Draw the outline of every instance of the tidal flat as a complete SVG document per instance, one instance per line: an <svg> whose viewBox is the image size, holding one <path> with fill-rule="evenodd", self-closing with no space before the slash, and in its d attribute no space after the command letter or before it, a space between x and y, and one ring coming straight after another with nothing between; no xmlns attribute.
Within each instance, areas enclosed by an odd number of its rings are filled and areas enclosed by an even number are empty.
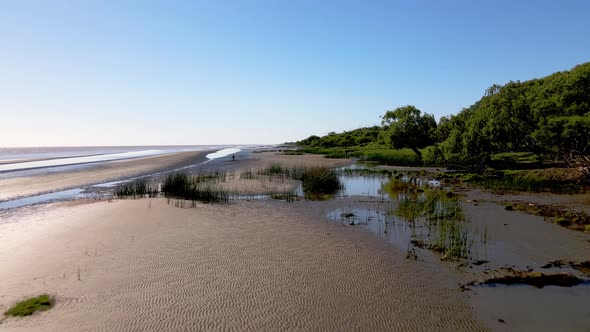
<svg viewBox="0 0 590 332"><path fill-rule="evenodd" d="M584 330L589 324L590 290L585 273L566 264L546 265L557 260L584 262L590 258L590 234L573 231L524 212L506 210L500 197L478 191L441 186L428 177L409 174L407 170L364 171L348 159L328 159L315 155L289 155L279 151L254 153L250 151L220 158L190 171L194 183L208 183L209 189L231 193L227 201L206 203L162 195L158 186L156 195L121 195L21 207L0 212L0 312L24 299L47 293L55 302L52 308L25 318L5 317L0 324L0 329L29 331L100 330L298 330L430 330L469 331L502 330ZM308 167L334 168L344 188L329 197L306 197L298 179L284 175L290 170ZM583 281L574 287L485 284L485 280L527 271L548 275L567 273ZM166 174L146 179L146 183L163 183ZM114 192L119 184L99 189Z"/></svg>

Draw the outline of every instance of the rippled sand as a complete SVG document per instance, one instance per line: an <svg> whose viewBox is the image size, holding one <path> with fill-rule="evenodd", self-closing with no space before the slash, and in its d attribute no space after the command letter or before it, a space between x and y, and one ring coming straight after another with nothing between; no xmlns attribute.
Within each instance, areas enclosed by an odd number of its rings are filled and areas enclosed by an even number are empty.
<svg viewBox="0 0 590 332"><path fill-rule="evenodd" d="M70 204L52 205L36 208L24 216L6 216L0 222L0 311L25 296L49 293L56 297L57 304L52 310L21 319L9 318L0 323L0 330L45 331L95 331L296 330L342 330L474 331L483 330L474 317L448 268L405 260L405 253L374 239L373 235L329 222L314 209L313 202L288 203L280 202L242 202L225 205L204 205L191 209L173 208L163 199L145 199L74 205Z"/></svg>

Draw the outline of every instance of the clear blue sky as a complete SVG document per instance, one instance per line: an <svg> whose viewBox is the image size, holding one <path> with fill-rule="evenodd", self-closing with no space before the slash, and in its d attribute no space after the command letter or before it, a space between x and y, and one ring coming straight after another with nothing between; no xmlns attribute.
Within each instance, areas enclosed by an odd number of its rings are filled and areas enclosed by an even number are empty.
<svg viewBox="0 0 590 332"><path fill-rule="evenodd" d="M590 60L590 1L268 1L8 1L0 1L0 146L103 145L278 143L380 123L379 117L387 110L409 103L437 117L455 113L477 101L490 84L541 77Z"/></svg>

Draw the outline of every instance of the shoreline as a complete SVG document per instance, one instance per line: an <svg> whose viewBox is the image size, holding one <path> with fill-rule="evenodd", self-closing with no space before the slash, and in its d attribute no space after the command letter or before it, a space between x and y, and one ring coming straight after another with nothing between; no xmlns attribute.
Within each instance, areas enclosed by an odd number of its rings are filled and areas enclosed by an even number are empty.
<svg viewBox="0 0 590 332"><path fill-rule="evenodd" d="M148 175L157 172L161 172L204 162L208 160L205 156L215 150L204 150L200 151L182 152L156 156L150 156L130 159L107 161L96 164L89 168L82 167L73 171L57 172L53 173L49 170L43 174L32 176L24 176L0 179L0 201L5 201L33 196L51 192L83 187L106 182L118 181L123 179Z"/></svg>

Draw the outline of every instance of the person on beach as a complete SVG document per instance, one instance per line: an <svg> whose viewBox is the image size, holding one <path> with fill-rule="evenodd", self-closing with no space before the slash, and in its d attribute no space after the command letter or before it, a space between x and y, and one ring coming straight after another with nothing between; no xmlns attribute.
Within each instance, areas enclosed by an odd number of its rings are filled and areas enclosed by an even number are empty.
<svg viewBox="0 0 590 332"><path fill-rule="evenodd" d="M232 155L232 161L235 161L235 155Z"/></svg>

